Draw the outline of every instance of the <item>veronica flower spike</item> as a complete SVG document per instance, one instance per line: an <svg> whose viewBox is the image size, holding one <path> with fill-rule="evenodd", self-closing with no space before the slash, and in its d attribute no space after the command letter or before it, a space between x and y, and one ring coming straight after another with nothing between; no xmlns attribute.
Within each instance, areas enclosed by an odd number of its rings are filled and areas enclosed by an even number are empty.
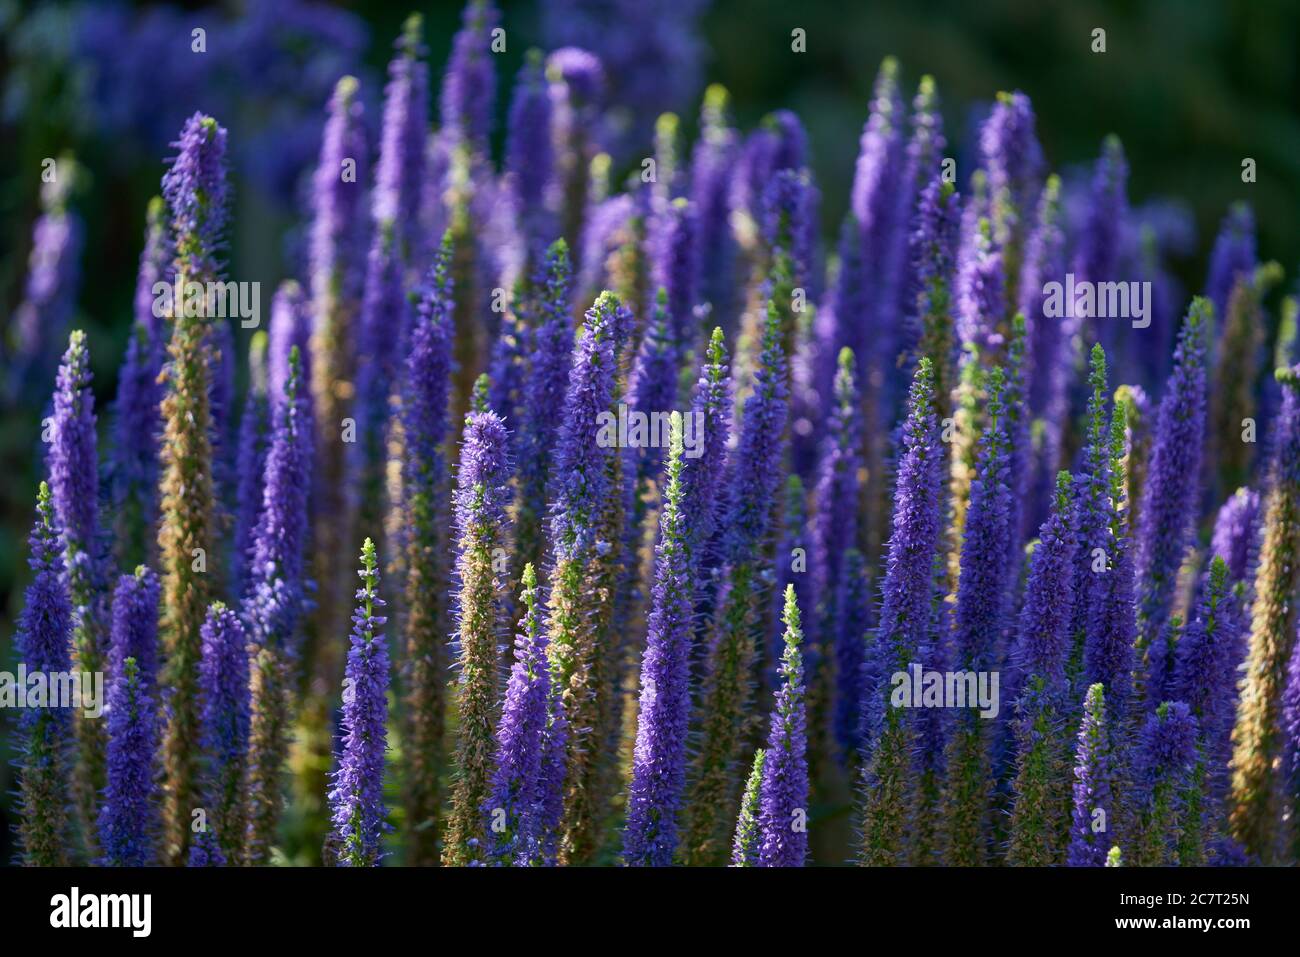
<svg viewBox="0 0 1300 957"><path fill-rule="evenodd" d="M339 866L375 866L381 858L380 840L385 829L386 810L383 795L384 762L387 743L387 694L389 682L388 644L379 630L387 620L378 613L385 604L378 594L379 575L376 548L368 537L362 547L359 589L347 662L343 707L342 747L329 796L333 823L332 845Z"/></svg>

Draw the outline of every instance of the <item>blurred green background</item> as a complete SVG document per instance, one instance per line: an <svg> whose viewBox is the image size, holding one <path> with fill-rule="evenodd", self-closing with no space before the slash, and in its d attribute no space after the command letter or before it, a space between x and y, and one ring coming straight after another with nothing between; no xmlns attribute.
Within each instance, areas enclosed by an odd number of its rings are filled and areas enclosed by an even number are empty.
<svg viewBox="0 0 1300 957"><path fill-rule="evenodd" d="M1260 257L1282 262L1291 288L1300 262L1300 64L1300 3L1289 0L1072 0L877 0L865 4L827 0L716 0L700 12L702 82L722 82L731 92L736 124L747 131L770 109L796 110L808 128L827 237L844 212L876 68L887 53L900 58L909 98L921 73L934 74L943 99L950 154L965 158L978 106L1001 89L1023 89L1033 100L1045 155L1061 171L1092 161L1105 133L1118 133L1130 159L1132 204L1167 195L1184 201L1196 225L1196 247L1170 265L1189 291L1199 291L1217 226L1231 201L1247 199L1257 215ZM89 331L101 430L125 346L147 200L157 192L168 149L150 123L229 103L232 151L243 129L258 130L259 138L236 163L234 216L228 252L232 277L261 281L268 290L297 271L294 249L306 197L295 189L297 168L267 171L289 155L314 156L325 93L351 57L360 58L367 113L376 120L384 65L410 3L341 2L356 49L322 64L320 41L291 36L275 57L235 65L201 89L168 82L166 70L147 61L120 26L159 13L159 4L88 5L116 16L100 39L102 56L143 60L126 74L146 103L143 122L113 116L132 88L96 101L94 63L77 39L85 29L85 6L0 0L0 316L8 316L22 299L33 221L38 214L41 159L74 151L85 171L73 203L86 226L74 325ZM4 409L0 452L0 668L12 669L12 627L26 579L25 540L41 465L38 432L45 396L25 396L19 406ZM498 60L495 150L500 157L511 81L528 46L545 46L538 3L501 3L509 44ZM435 86L459 22L461 3L425 3L426 37ZM176 22L212 23L261 16L287 16L277 4L172 4ZM680 108L691 136L702 83ZM0 818L12 789L7 762L0 762ZM1258 182L1243 185L1240 162L1247 156L1257 161ZM791 29L806 30L807 53L791 52ZM1106 30L1106 53L1091 52L1093 29ZM0 759L5 758L5 714L0 713ZM0 860L6 860L7 827L0 829ZM318 18L327 34L336 21Z"/></svg>

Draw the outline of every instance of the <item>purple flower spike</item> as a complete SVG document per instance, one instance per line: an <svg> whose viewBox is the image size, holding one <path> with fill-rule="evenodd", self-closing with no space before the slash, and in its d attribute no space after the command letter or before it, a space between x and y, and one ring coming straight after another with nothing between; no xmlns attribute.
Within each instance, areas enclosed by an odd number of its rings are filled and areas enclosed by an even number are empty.
<svg viewBox="0 0 1300 957"><path fill-rule="evenodd" d="M1153 642L1164 626L1179 569L1196 516L1206 404L1206 339L1211 318L1209 301L1199 297L1192 303L1175 355L1175 367L1162 400L1148 475L1143 491L1137 539L1136 576L1141 585L1139 617L1145 643Z"/></svg>
<svg viewBox="0 0 1300 957"><path fill-rule="evenodd" d="M800 625L800 616L793 585L788 585L785 595L785 645L781 669L782 685L776 696L763 769L760 793L758 862L759 866L802 867L808 855L807 834L808 776L804 677L800 647L803 637Z"/></svg>
<svg viewBox="0 0 1300 957"><path fill-rule="evenodd" d="M640 697L636 741L623 848L624 863L635 866L667 866L672 863L678 840L677 815L685 785L690 709L690 662L694 607L690 555L684 532L688 517L682 512L683 440L681 415L674 411L663 513L660 517L660 538L656 550L655 578L640 680Z"/></svg>
<svg viewBox="0 0 1300 957"><path fill-rule="evenodd" d="M495 96L495 80L493 46L500 15L491 0L469 0L464 11L462 28L456 33L441 96L441 116L443 128L455 131L456 137L477 152L486 153Z"/></svg>
<svg viewBox="0 0 1300 957"><path fill-rule="evenodd" d="M1084 703L1084 716L1079 732L1074 774L1073 815L1068 860L1070 866L1104 866L1109 847L1115 842L1112 832L1115 812L1110 747L1112 734L1105 705L1105 694L1102 684L1093 684L1088 690Z"/></svg>
<svg viewBox="0 0 1300 957"><path fill-rule="evenodd" d="M329 798L332 810L333 838L339 866L376 866L381 858L380 840L387 824L383 792L384 764L387 745L387 694L389 683L388 644L379 630L387 620L378 613L385 604L377 592L379 576L374 543L368 537L362 547L360 575L363 584L356 594L358 605L353 615L353 628L346 666L343 702L343 739Z"/></svg>
<svg viewBox="0 0 1300 957"><path fill-rule="evenodd" d="M68 863L68 809L71 803L71 714L66 708L24 708L20 715L21 755L18 762L17 812L19 856L25 865L50 866ZM17 624L14 640L18 657L30 673L67 673L72 667L71 647L72 609L64 577L64 566L48 484L41 482L37 506L37 516L29 539L30 553L28 562L33 574Z"/></svg>
<svg viewBox="0 0 1300 957"><path fill-rule="evenodd" d="M232 863L238 860L243 843L242 791L246 752L250 733L249 662L246 632L237 615L222 603L214 602L210 607L201 632L202 648L199 670L201 746L209 761L205 790L205 799L216 843L224 860Z"/></svg>
<svg viewBox="0 0 1300 957"><path fill-rule="evenodd" d="M142 566L133 574L120 577L113 599L113 626L109 656L107 784L98 820L99 839L103 865L140 867L155 863L160 798L155 785L159 730L155 667L157 659L157 624L159 585L156 576Z"/></svg>

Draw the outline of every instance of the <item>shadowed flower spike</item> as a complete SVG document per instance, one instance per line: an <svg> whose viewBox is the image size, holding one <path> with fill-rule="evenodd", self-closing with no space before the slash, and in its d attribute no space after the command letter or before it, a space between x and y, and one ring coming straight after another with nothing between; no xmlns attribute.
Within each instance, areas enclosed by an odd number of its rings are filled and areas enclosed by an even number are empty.
<svg viewBox="0 0 1300 957"><path fill-rule="evenodd" d="M1280 815L1280 780L1273 767L1283 747L1280 732L1281 702L1288 664L1296 644L1297 605L1294 599L1300 584L1300 455L1300 365L1278 371L1277 378L1283 386L1283 405L1277 421L1272 481L1265 508L1264 535L1255 576L1249 647L1233 738L1231 831L1248 853L1270 863L1275 853L1275 834Z"/></svg>
<svg viewBox="0 0 1300 957"><path fill-rule="evenodd" d="M998 246L1016 248L1023 244L1026 221L1032 214L1041 187L1044 159L1036 135L1034 114L1028 97L1017 90L1013 93L999 93L987 120L980 131L980 148L984 169L987 174L995 240ZM1013 268L1010 278L1014 284L1016 274Z"/></svg>
<svg viewBox="0 0 1300 957"><path fill-rule="evenodd" d="M785 379L786 361L781 344L781 316L769 301L761 355L752 392L744 404L739 442L728 461L726 485L728 497L720 540L720 557L726 568L711 624L708 673L701 695L704 724L691 800L692 810L682 843L687 862L721 864L726 858L726 841L730 831L729 815L736 806L743 716L748 712L753 683L751 673L758 648L756 631L763 573L762 544L770 530L773 498L778 487L787 411Z"/></svg>
<svg viewBox="0 0 1300 957"><path fill-rule="evenodd" d="M443 128L454 131L454 136L474 152L483 153L487 151L495 98L495 72L493 55L498 38L499 14L492 0L469 0L464 10L462 27L455 35L441 94L441 117Z"/></svg>
<svg viewBox="0 0 1300 957"><path fill-rule="evenodd" d="M753 764L744 789L737 821L730 864L734 867L757 867L761 836L759 821L760 807L760 793L766 756L766 752L759 748L755 753Z"/></svg>
<svg viewBox="0 0 1300 957"><path fill-rule="evenodd" d="M310 488L310 398L301 368L301 355L295 345L290 352L290 371L282 406L276 411L270 447L267 456L262 508L250 560L245 609L254 664L251 733L248 774L249 816L246 855L250 863L267 860L281 808L281 770L288 745L290 705L287 685L299 648L299 625L305 602L303 540L306 533L307 501Z"/></svg>
<svg viewBox="0 0 1300 957"><path fill-rule="evenodd" d="M466 864L483 859L482 811L489 794L496 745L492 732L498 700L498 673L497 624L502 588L495 553L507 543L506 508L510 499L507 431L501 419L492 411L475 411L467 415L455 496L457 597L456 615L460 649L457 701L459 720L456 775L453 785L453 804L444 843L444 864Z"/></svg>
<svg viewBox="0 0 1300 957"><path fill-rule="evenodd" d="M448 615L445 505L448 471L443 449L448 432L448 407L452 367L453 309L450 270L452 251L450 237L445 235L418 305L406 367L402 408L403 436L403 493L406 530L405 636L406 668L404 675L406 734L403 747L407 763L405 791L407 863L425 866L438 863L436 822L440 812L439 768L442 764L445 717Z"/></svg>
<svg viewBox="0 0 1300 957"><path fill-rule="evenodd" d="M1262 499L1260 493L1250 488L1240 488L1221 507L1215 522L1209 554L1223 557L1227 564L1229 578L1234 584L1246 579L1257 553L1260 535L1260 521L1262 517Z"/></svg>
<svg viewBox="0 0 1300 957"><path fill-rule="evenodd" d="M312 391L317 411L332 431L342 416L332 390L334 382L352 380L356 343L355 312L361 293L364 234L363 198L367 180L367 146L363 104L359 95L359 81L353 76L340 78L329 101L318 164L313 177L313 212L310 254L310 289L314 322L311 351Z"/></svg>
<svg viewBox="0 0 1300 957"><path fill-rule="evenodd" d="M935 410L934 364L924 356L917 365L910 392L908 415L902 429L902 455L897 466L891 536L888 547L876 644L876 668L883 677L905 668L918 658L931 621L931 604L935 594L935 566L942 530L941 475L943 456ZM885 689L868 681L862 699L861 736L864 747L863 816L859 860L866 864L902 863L908 850L906 828L908 814L913 731L906 713L885 703Z"/></svg>
<svg viewBox="0 0 1300 957"><path fill-rule="evenodd" d="M5 348L7 380L4 390L8 399L16 399L28 388L47 390L58 349L73 313L77 295L84 227L81 217L71 208L69 202L78 178L78 166L70 154L59 158L53 167L55 178L47 182L42 169L41 203L42 214L34 224L23 300L6 326L0 346Z"/></svg>
<svg viewBox="0 0 1300 957"><path fill-rule="evenodd" d="M259 330L250 341L248 354L249 382L240 422L237 455L238 481L236 499L231 587L235 594L243 594L264 494L265 466L270 437L270 411L267 380L267 334Z"/></svg>
<svg viewBox="0 0 1300 957"><path fill-rule="evenodd" d="M1003 403L1004 375L1001 367L994 367L988 382L987 425L981 439L961 554L961 570L954 621L954 646L957 668L968 671L987 671L996 666L996 654L1007 613L1011 571L1007 558L1007 539L1011 536L1011 509L1008 467L1008 419ZM959 712L957 727L949 743L949 778L946 808L949 864L971 866L983 863L986 857L990 782L989 757L984 722L975 709Z"/></svg>
<svg viewBox="0 0 1300 957"><path fill-rule="evenodd" d="M1074 773L1072 826L1067 861L1070 866L1104 866L1113 839L1110 835L1114 817L1112 768L1109 742L1111 738L1102 684L1094 684L1089 688L1084 702L1082 723L1079 731Z"/></svg>
<svg viewBox="0 0 1300 957"><path fill-rule="evenodd" d="M803 638L798 607L793 586L788 584L785 595L785 646L781 668L782 684L776 695L760 789L758 866L803 867L808 853L807 825L808 779L804 676L800 647Z"/></svg>
<svg viewBox="0 0 1300 957"><path fill-rule="evenodd" d="M238 863L244 839L244 807L242 789L250 727L249 666L246 632L237 615L221 602L213 602L201 631L202 647L199 680L201 699L201 746L208 762L204 793L208 816L223 863ZM191 848L191 865L195 864L193 857L198 845Z"/></svg>
<svg viewBox="0 0 1300 957"><path fill-rule="evenodd" d="M388 67L388 83L385 88L381 134L372 200L372 215L379 233L390 232L389 241L396 244L398 258L407 263L417 247L417 219L415 215L425 159L425 139L428 122L428 79L422 39L423 27L422 17L414 12L405 20L402 33L394 43L396 52Z"/></svg>
<svg viewBox="0 0 1300 957"><path fill-rule="evenodd" d="M630 411L642 413L653 423L655 414L662 416L676 405L678 382L677 354L674 348L666 307L668 295L661 286L656 296L654 312L643 336L630 377L630 385L627 398ZM641 450L640 478L648 478L659 473L663 450L654 447Z"/></svg>
<svg viewBox="0 0 1300 957"><path fill-rule="evenodd" d="M624 832L623 859L627 865L669 866L677 846L677 815L684 791L690 711L690 660L694 609L691 561L684 534L688 518L682 511L683 439L681 414L672 412L670 448L659 541L656 547L655 577L640 679L640 699L632 780L629 791L627 821Z"/></svg>
<svg viewBox="0 0 1300 957"><path fill-rule="evenodd" d="M199 631L204 620L212 576L205 571L216 547L217 518L213 482L213 419L210 405L211 373L207 356L210 322L196 310L171 304L172 331L166 375L159 538L162 590L161 630L167 661L164 683L171 691L164 748L167 785L164 822L168 860L182 861L191 838L190 809L194 806L198 783L197 755L194 744L198 737L197 677L201 643ZM177 145L179 153L162 181L176 247L176 272L188 282L216 281L219 277L218 255L224 230L228 192L225 169L226 131L214 119L196 113L186 122Z"/></svg>
<svg viewBox="0 0 1300 957"><path fill-rule="evenodd" d="M571 295L572 275L567 245L562 239L552 242L533 282L540 300L531 335L532 352L529 358L521 434L516 439L519 457L518 470L520 498L516 527L516 545L522 565L532 562L540 567L546 511L545 499L559 424L554 410L564 407L574 343Z"/></svg>
<svg viewBox="0 0 1300 957"><path fill-rule="evenodd" d="M690 413L699 424L704 448L682 476L682 513L690 517L683 532L689 544L692 562L699 568L704 558L700 551L712 538L719 514L724 504L721 490L727 447L731 433L732 395L725 339L721 327L715 327L706 351L701 373L694 387Z"/></svg>
<svg viewBox="0 0 1300 957"><path fill-rule="evenodd" d="M548 241L554 234L553 216L547 202L547 191L551 184L554 163L551 135L552 108L540 50L530 50L519 72L510 108L505 165L507 174L511 177L511 187L517 220L525 241L527 262L535 265L541 262Z"/></svg>
<svg viewBox="0 0 1300 957"><path fill-rule="evenodd" d="M1006 278L1002 254L994 241L993 228L989 220L981 219L972 238L969 252L961 263L961 269L956 280L956 327L960 344L966 348L973 348L982 354L994 350L1004 342L1001 326L1006 309Z"/></svg>
<svg viewBox="0 0 1300 957"><path fill-rule="evenodd" d="M670 207L664 235L656 250L652 274L653 283L667 291L667 310L672 332L672 346L680 355L694 348L698 330L694 310L699 301L700 267L700 238L698 229L696 208L686 199L678 199Z"/></svg>
<svg viewBox="0 0 1300 957"><path fill-rule="evenodd" d="M1196 517L1206 402L1206 339L1211 319L1209 300L1199 297L1192 303L1175 355L1175 367L1162 399L1152 455L1140 510L1135 573L1140 584L1139 617L1143 644L1151 644L1164 626L1178 573Z"/></svg>
<svg viewBox="0 0 1300 957"><path fill-rule="evenodd" d="M1228 762L1231 756L1231 733L1237 705L1237 670L1244 655L1245 620L1232 587L1229 564L1215 554L1203 587L1200 601L1176 645L1170 697L1186 703L1198 724L1198 762L1193 783L1196 791L1189 798L1189 813L1201 819L1189 819L1180 846L1180 862L1186 865L1204 863L1224 835L1226 820L1224 804L1228 782Z"/></svg>
<svg viewBox="0 0 1300 957"><path fill-rule="evenodd" d="M832 718L833 728L842 764L849 765L861 746L861 718L866 686L866 629L871 616L872 604L865 560L858 548L850 548L845 554L839 592L835 599L836 612L830 636L833 643L835 683Z"/></svg>
<svg viewBox="0 0 1300 957"><path fill-rule="evenodd" d="M1196 757L1197 721L1184 702L1165 702L1160 705L1148 719L1139 736L1137 778L1134 797L1139 820L1132 858L1132 865L1150 867L1167 866L1178 862L1177 846L1182 829L1186 786Z"/></svg>
<svg viewBox="0 0 1300 957"><path fill-rule="evenodd" d="M524 607L500 720L496 732L496 763L489 796L483 807L490 860L521 866L543 864L545 777L543 764L551 688L546 650L547 637L541 629L538 608L537 578L531 562L523 570L521 601Z"/></svg>
<svg viewBox="0 0 1300 957"><path fill-rule="evenodd" d="M159 821L158 795L155 784L159 729L157 690L156 686L158 583L155 575L142 566L132 575L122 575L113 597L113 624L109 654L107 783L98 819L99 844L104 865L142 867L155 863Z"/></svg>
<svg viewBox="0 0 1300 957"><path fill-rule="evenodd" d="M955 345L951 312L953 297L953 274L960 224L960 198L952 186L936 175L921 191L915 220L916 224L910 238L910 265L913 284L905 304L913 326L909 331L915 346L915 358L928 357L933 365L937 410L940 418L946 418L950 408L954 377Z"/></svg>
<svg viewBox="0 0 1300 957"><path fill-rule="evenodd" d="M1254 217L1250 206L1245 203L1235 203L1224 218L1212 251L1205 295L1213 302L1215 316L1225 316L1230 295L1239 279L1250 279L1256 267L1256 246Z"/></svg>
<svg viewBox="0 0 1300 957"><path fill-rule="evenodd" d="M387 697L389 673L387 642L379 630L387 620L378 613L385 604L378 594L379 573L375 546L368 537L362 546L360 576L363 582L356 594L358 605L353 615L353 626L346 667L343 698L342 743L330 795L334 841L340 866L375 866L381 858L380 840L386 827L383 791L384 761L387 744Z"/></svg>
<svg viewBox="0 0 1300 957"><path fill-rule="evenodd" d="M1019 637L1012 663L1016 673L1008 689L1016 700L1016 730L1018 748L1008 861L1017 865L1045 866L1064 863L1068 833L1069 783L1068 770L1070 766L1066 718L1072 710L1067 695L1066 668L1071 648L1072 575L1075 546L1072 524L1071 478L1068 472L1059 473L1052 512L1042 527L1032 557L1020 622Z"/></svg>
<svg viewBox="0 0 1300 957"><path fill-rule="evenodd" d="M71 734L69 709L48 707L23 708L19 716L20 754L17 765L17 831L19 858L27 866L54 866L68 863L68 810L71 805ZM30 673L67 673L72 665L71 647L72 609L64 576L64 565L48 484L41 482L37 505L37 514L29 540L29 565L33 574L18 621L14 639L18 657Z"/></svg>
<svg viewBox="0 0 1300 957"><path fill-rule="evenodd" d="M840 352L833 390L835 403L826 426L827 436L815 488L817 507L813 536L812 571L817 580L812 593L825 603L823 619L814 619L814 634L820 633L817 644L829 646L828 628L833 617L833 600L839 589L842 564L846 552L857 539L856 513L859 496L859 453L861 441L860 396L854 374L856 364L851 350L845 348Z"/></svg>
<svg viewBox="0 0 1300 957"><path fill-rule="evenodd" d="M1106 138L1095 167L1091 185L1091 201L1079 240L1075 269L1081 279L1093 282L1121 280L1121 259L1124 247L1120 237L1128 216L1127 184L1128 165L1120 139L1112 135Z"/></svg>
<svg viewBox="0 0 1300 957"><path fill-rule="evenodd" d="M149 202L144 250L141 254L135 297L135 316L118 380L118 387L113 406L113 449L109 475L114 516L115 557L120 567L131 567L155 553L150 539L157 516L159 434L162 428L161 403L163 393L158 381L166 345L163 317L154 315L154 283L164 281L172 260L165 221L165 206L160 196Z"/></svg>
<svg viewBox="0 0 1300 957"><path fill-rule="evenodd" d="M917 92L912 101L911 135L907 145L907 158L908 166L907 189L918 194L930 184L941 178L939 166L944 154L946 143L937 87L933 76L923 75L919 82Z"/></svg>
<svg viewBox="0 0 1300 957"><path fill-rule="evenodd" d="M730 125L729 93L721 84L712 84L706 89L700 116L700 134L691 158L689 197L694 217L693 254L698 272L698 298L712 306L712 315L727 328L731 325L737 299L734 262L736 245L731 226L730 184L738 157L738 134ZM676 319L680 329L689 317L683 316ZM692 327L690 331L693 340L698 331Z"/></svg>

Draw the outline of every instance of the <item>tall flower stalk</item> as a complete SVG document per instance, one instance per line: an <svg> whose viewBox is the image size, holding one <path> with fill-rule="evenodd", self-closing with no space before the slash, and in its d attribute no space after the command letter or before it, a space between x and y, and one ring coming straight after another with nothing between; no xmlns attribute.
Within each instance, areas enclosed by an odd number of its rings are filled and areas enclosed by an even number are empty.
<svg viewBox="0 0 1300 957"><path fill-rule="evenodd" d="M71 718L66 709L47 705L22 709L19 721L20 751L17 766L18 857L27 866L52 866L69 864L69 808L72 803L72 741ZM72 607L64 574L65 568L48 483L40 483L36 518L29 539L29 564L33 574L17 624L15 642L18 657L31 673L54 674L71 670Z"/></svg>
<svg viewBox="0 0 1300 957"><path fill-rule="evenodd" d="M246 823L246 810L243 785L250 731L249 675L248 643L245 628L236 613L219 601L210 606L201 632L202 654L200 663L201 719L201 746L207 761L204 790L209 832L215 832L215 839L205 842L203 853L207 863L237 864L241 859ZM190 865L195 865L194 852L200 849L197 842L191 849Z"/></svg>
<svg viewBox="0 0 1300 957"><path fill-rule="evenodd" d="M387 745L387 694L389 683L389 662L386 640L379 630L387 620L378 613L385 605L378 593L379 570L376 548L368 537L362 545L360 576L363 582L356 594L357 606L345 673L341 748L330 794L333 828L331 842L339 866L374 866L379 863L386 811L383 795L384 764Z"/></svg>
<svg viewBox="0 0 1300 957"><path fill-rule="evenodd" d="M507 542L506 507L510 498L507 435L503 421L491 410L467 415L455 499L457 542L456 578L458 585L456 612L460 652L457 698L459 722L452 804L443 850L444 864L461 865L483 860L485 847L482 810L489 795L496 748L493 732L498 704L498 619L502 593L498 558Z"/></svg>
<svg viewBox="0 0 1300 957"><path fill-rule="evenodd" d="M406 520L406 557L405 618L406 648L404 681L406 722L404 795L408 863L429 865L438 863L437 837L441 798L439 784L442 761L446 703L447 625L449 615L445 595L448 568L443 558L449 531L447 517L440 505L446 495L447 471L443 448L448 432L447 414L453 333L451 319L450 241L445 237L418 308L407 362L403 404L403 490Z"/></svg>
<svg viewBox="0 0 1300 957"><path fill-rule="evenodd" d="M99 845L104 865L143 867L156 862L159 815L156 770L160 726L156 685L158 579L142 565L131 575L121 575L114 593L112 631L109 655L107 783L98 819Z"/></svg>
<svg viewBox="0 0 1300 957"><path fill-rule="evenodd" d="M690 704L690 666L693 607L690 558L685 533L686 518L682 511L683 439L681 414L674 411L663 511L660 516L660 537L656 549L655 578L648 623L649 632L641 668L636 744L623 845L623 861L630 865L666 866L672 863L678 839L677 817L685 784Z"/></svg>
<svg viewBox="0 0 1300 957"><path fill-rule="evenodd" d="M785 625L784 650L780 672L782 683L775 700L762 775L758 821L760 831L758 861L760 866L803 866L808 854L807 820L809 787L803 665L800 649L803 637L798 606L793 585L787 585L783 620Z"/></svg>
<svg viewBox="0 0 1300 957"><path fill-rule="evenodd" d="M188 303L172 303L169 360L165 368L164 426L159 538L162 587L161 625L167 665L163 683L172 692L164 741L165 788L164 823L167 859L182 861L190 839L190 822L198 787L198 767L193 743L198 737L197 678L201 644L200 631L217 570L216 501L213 486L213 428L210 404L209 319L206 308L195 309ZM214 119L196 113L186 122L176 146L179 152L162 183L176 246L177 283L203 283L220 278L217 256L226 219L227 186L225 176L226 131Z"/></svg>
<svg viewBox="0 0 1300 957"><path fill-rule="evenodd" d="M94 405L86 335L79 329L70 334L69 347L58 370L49 459L50 488L55 518L62 537L69 592L74 612L73 649L77 669L90 674L103 671L109 628L107 572L98 515L98 467ZM78 810L88 854L94 855L94 823L98 794L105 784L105 756L107 740L103 724L79 714L73 719L78 741Z"/></svg>
<svg viewBox="0 0 1300 957"><path fill-rule="evenodd" d="M1267 862L1274 858L1277 823L1280 819L1279 779L1272 769L1282 747L1279 723L1286 668L1296 643L1297 606L1294 598L1300 585L1300 365L1277 372L1284 389L1283 407L1277 422L1272 483L1265 510L1263 542L1255 578L1248 656L1233 735L1231 832L1249 853Z"/></svg>

